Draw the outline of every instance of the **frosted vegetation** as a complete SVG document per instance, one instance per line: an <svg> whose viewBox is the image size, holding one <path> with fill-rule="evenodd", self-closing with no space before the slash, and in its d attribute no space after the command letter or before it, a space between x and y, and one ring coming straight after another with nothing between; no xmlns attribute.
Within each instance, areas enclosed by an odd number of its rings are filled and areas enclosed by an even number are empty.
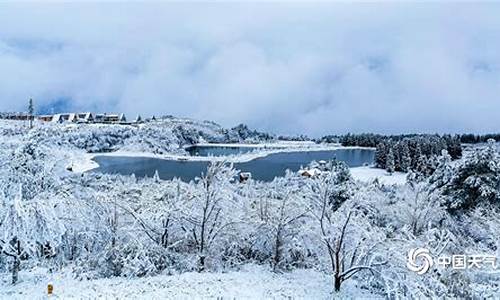
<svg viewBox="0 0 500 300"><path fill-rule="evenodd" d="M200 121L170 117L165 117L159 120L138 125L98 124L54 124L47 122L37 124L34 129L29 132L27 137L34 145L79 150L83 150L87 152L109 152L118 150L144 152L156 154L177 153L186 154L182 146L200 143L249 143L276 140L272 135L250 130L243 124L230 129L226 129L215 123L208 121ZM1 124L0 131L3 139L7 141L24 137L27 133L27 125L19 122L0 120Z"/></svg>
<svg viewBox="0 0 500 300"><path fill-rule="evenodd" d="M188 183L179 180L163 181L157 176L146 178L92 173L76 174L65 170L66 154L75 151L107 151L121 149L159 153L181 152L184 144L199 141L213 142L248 141L254 139L237 130L225 130L213 123L178 120L174 118L139 127L86 125L39 125L29 131L13 122L1 122L0 181L0 271L14 284L24 280L22 274L37 267L46 267L56 274L69 269L74 279L128 278L196 272L212 273L221 271L236 272L250 264L260 265L278 274L288 274L302 270L314 270L331 278L331 293L341 293L350 286L375 296L390 297L485 297L498 295L499 274L492 269L455 270L434 268L425 275L417 275L406 268L407 251L415 247L424 247L442 255L465 254L497 254L499 247L500 156L493 143L464 153L463 158L453 162L445 149L437 158L436 167L432 174L419 174L409 171L407 184L385 185L377 181L363 182L354 180L345 164L330 161L325 172L314 178L307 178L291 173L267 183L250 180L242 184L235 180L236 170L222 162L213 162L199 179Z"/></svg>

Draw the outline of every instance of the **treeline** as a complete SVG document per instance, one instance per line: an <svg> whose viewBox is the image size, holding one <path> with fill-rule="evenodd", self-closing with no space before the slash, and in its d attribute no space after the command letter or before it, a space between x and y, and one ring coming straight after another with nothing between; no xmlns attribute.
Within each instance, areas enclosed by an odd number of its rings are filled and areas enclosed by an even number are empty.
<svg viewBox="0 0 500 300"><path fill-rule="evenodd" d="M300 135L280 135L278 136L278 140L283 141L312 141L310 140L312 139L307 136L302 134Z"/></svg>
<svg viewBox="0 0 500 300"><path fill-rule="evenodd" d="M349 133L339 137L339 142L344 146L351 146L372 147L376 147L380 143L390 139L394 140L398 140L404 136L386 136L378 134L367 133L359 134L351 134Z"/></svg>
<svg viewBox="0 0 500 300"><path fill-rule="evenodd" d="M427 136L429 135L413 134L391 135L385 135L369 133L355 134L349 133L345 135L326 135L316 141L326 143L340 143L344 146L376 147L380 143L389 140L396 141L400 141L407 138L412 138L420 136ZM475 144L478 143L486 143L489 139L493 139L496 141L500 141L500 134L486 134L482 135L470 134L462 134L453 136L458 138L461 143ZM450 136L448 135L443 135L442 137Z"/></svg>
<svg viewBox="0 0 500 300"><path fill-rule="evenodd" d="M388 139L382 140L376 145L375 160L376 167L385 169L390 173L397 171L406 172L410 170L420 174L427 175L432 174L437 167L438 157L446 150L453 160L462 157L462 149L459 136L443 135L444 136L434 135L417 135L419 136L405 137L399 140Z"/></svg>
<svg viewBox="0 0 500 300"><path fill-rule="evenodd" d="M349 134L341 136L326 136L321 139L322 142L338 142L345 146L349 146L372 147L376 148L375 159L375 167L385 169L390 173L397 171L407 172L411 170L419 174L428 175L432 174L437 166L437 158L442 155L442 151L446 150L453 160L462 157L462 149L461 145L466 135L461 135L415 134L393 135L385 135L369 133L357 134ZM486 136L474 136L478 142L484 140ZM490 135L486 137L491 138Z"/></svg>
<svg viewBox="0 0 500 300"><path fill-rule="evenodd" d="M244 140L265 141L270 141L275 139L275 137L271 134L264 132L260 132L256 130L251 130L247 125L243 124L240 124L230 129L232 135L236 134L239 139L239 141ZM228 139L231 140L231 133L229 136L228 134Z"/></svg>
<svg viewBox="0 0 500 300"><path fill-rule="evenodd" d="M433 134L412 134L390 135L385 135L369 133L355 134L348 133L348 134L338 137L338 141L344 146L376 147L381 143L386 142L390 140L394 142L403 141L403 140L412 139L418 140L422 138L427 138L435 141L440 139L444 139L447 144L450 139L455 139L461 142L462 136L456 135L453 136L448 134L443 135ZM488 140L486 138L485 142Z"/></svg>
<svg viewBox="0 0 500 300"><path fill-rule="evenodd" d="M340 141L341 136L335 135L327 135L320 138L316 139L315 138L316 143L339 143Z"/></svg>
<svg viewBox="0 0 500 300"><path fill-rule="evenodd" d="M419 134L410 134L390 135L386 135L370 133L366 133L356 134L349 133L344 135L328 135L321 138L318 142L331 143L339 143L343 146L373 147L374 149L379 143L384 143L390 140L395 142L418 137L433 136L441 137L439 135ZM444 135L443 138L448 136L450 135Z"/></svg>
<svg viewBox="0 0 500 300"><path fill-rule="evenodd" d="M483 135L467 134L463 134L461 135L460 136L460 141L463 143L473 144L480 143L486 143L488 140L492 139L496 141L500 141L500 134L487 134Z"/></svg>

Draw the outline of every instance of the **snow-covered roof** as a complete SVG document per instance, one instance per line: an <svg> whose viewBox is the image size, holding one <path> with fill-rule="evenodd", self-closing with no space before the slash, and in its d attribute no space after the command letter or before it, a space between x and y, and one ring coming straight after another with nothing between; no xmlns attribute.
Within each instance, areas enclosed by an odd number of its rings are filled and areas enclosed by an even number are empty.
<svg viewBox="0 0 500 300"><path fill-rule="evenodd" d="M301 176L314 177L320 174L321 172L322 171L316 168L310 168L312 169L307 169L299 170L299 173Z"/></svg>
<svg viewBox="0 0 500 300"><path fill-rule="evenodd" d="M242 177L249 178L251 177L251 172L240 172L240 176Z"/></svg>
<svg viewBox="0 0 500 300"><path fill-rule="evenodd" d="M54 116L53 114L52 122L61 122L63 119L62 114L55 114Z"/></svg>

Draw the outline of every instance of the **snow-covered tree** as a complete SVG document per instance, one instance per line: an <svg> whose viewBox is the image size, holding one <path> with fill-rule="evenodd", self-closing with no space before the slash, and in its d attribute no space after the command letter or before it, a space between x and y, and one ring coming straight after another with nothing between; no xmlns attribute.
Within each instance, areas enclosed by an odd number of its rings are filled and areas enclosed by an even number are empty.
<svg viewBox="0 0 500 300"><path fill-rule="evenodd" d="M443 187L445 185L450 182L454 174L454 170L451 164L452 159L450 155L448 154L447 150L442 150L441 156L437 160L437 165L436 169L430 177L429 181L432 190Z"/></svg>
<svg viewBox="0 0 500 300"><path fill-rule="evenodd" d="M385 168L388 173L392 175L395 171L395 165L394 156L392 148L390 148L386 158L386 166Z"/></svg>
<svg viewBox="0 0 500 300"><path fill-rule="evenodd" d="M408 144L407 142L403 142L401 145L401 158L400 167L402 172L407 172L410 170L411 166L411 158L409 149Z"/></svg>
<svg viewBox="0 0 500 300"><path fill-rule="evenodd" d="M54 190L59 183L57 176L53 176L58 159L51 155L47 154L48 149L39 146L31 142L26 142L15 149L10 151L6 151L3 158L5 163L2 169L0 167L0 185L4 185L2 186L5 197L14 197L18 195L19 191L19 187L21 187L21 195L23 199L32 199L42 192L47 191Z"/></svg>
<svg viewBox="0 0 500 300"><path fill-rule="evenodd" d="M444 199L444 204L449 211L454 211L472 208L481 203L491 203L498 205L500 198L500 157L495 147L494 140L490 140L488 144L484 149L473 151L470 155L466 157L463 163L459 165L451 181L443 188L443 193L446 197Z"/></svg>
<svg viewBox="0 0 500 300"><path fill-rule="evenodd" d="M379 143L378 145L377 143L375 154L375 165L380 168L385 168L386 164L386 159L387 151L385 143Z"/></svg>
<svg viewBox="0 0 500 300"><path fill-rule="evenodd" d="M195 194L191 200L187 202L185 215L184 219L186 223L186 232L190 234L195 245L198 257L198 270L203 271L206 267L206 259L210 254L211 250L224 233L224 231L230 229L230 227L240 221L238 218L233 218L237 201L234 191L234 178L237 173L232 167L223 162L212 162L208 165L206 173L201 176L197 181Z"/></svg>
<svg viewBox="0 0 500 300"><path fill-rule="evenodd" d="M32 98L29 99L28 109L29 127L30 129L33 128L34 112L34 107Z"/></svg>
<svg viewBox="0 0 500 300"><path fill-rule="evenodd" d="M301 255L295 251L300 249L293 249L293 242L301 239L302 225L307 217L307 206L300 192L300 186L293 179L291 173L287 173L286 177L277 178L271 183L266 185L265 189L259 197L256 211L258 217L256 221L258 222L257 231L261 239L272 247L272 264L274 272L280 270L284 264L289 263Z"/></svg>
<svg viewBox="0 0 500 300"><path fill-rule="evenodd" d="M367 224L362 212L352 206L335 212L324 197L318 197L319 202L313 203L313 209L312 214L316 222L317 236L322 243L325 250L323 255L328 258L328 265L333 278L333 285L336 292L340 290L343 283L361 272L368 272L374 275L377 271L377 267L386 264L386 260L376 254L375 250L383 238L379 232L374 231L372 227Z"/></svg>
<svg viewBox="0 0 500 300"><path fill-rule="evenodd" d="M315 234L324 246L325 254L329 261L328 265L333 277L335 291L339 291L343 282L363 271L375 272L376 267L385 263L372 255L373 244L367 240L366 232L358 227L363 221L362 213L356 207L350 205L346 207L344 203L350 198L353 188L348 170L343 163L334 163L331 171L322 177L309 181L306 188L306 193L311 215L315 221L312 224Z"/></svg>
<svg viewBox="0 0 500 300"><path fill-rule="evenodd" d="M391 207L394 217L402 223L395 225L398 226L409 226L412 235L416 236L428 229L436 226L436 224L443 220L443 212L439 205L439 198L435 195L433 195L426 182L410 182L405 185L398 188L395 205Z"/></svg>
<svg viewBox="0 0 500 300"><path fill-rule="evenodd" d="M53 251L59 244L65 229L58 215L56 206L60 204L56 197L44 195L31 200L23 199L21 187L17 196L10 200L6 200L5 210L0 218L0 244L2 248L2 253L13 259L12 270L12 283L15 284L18 280L18 275L21 265L21 260L38 253L43 256L46 254L37 251Z"/></svg>
<svg viewBox="0 0 500 300"><path fill-rule="evenodd" d="M420 144L417 144L416 149L415 147L414 161L414 165L413 169L415 172L418 178L422 178L426 176L428 173L428 161L427 157L424 153Z"/></svg>

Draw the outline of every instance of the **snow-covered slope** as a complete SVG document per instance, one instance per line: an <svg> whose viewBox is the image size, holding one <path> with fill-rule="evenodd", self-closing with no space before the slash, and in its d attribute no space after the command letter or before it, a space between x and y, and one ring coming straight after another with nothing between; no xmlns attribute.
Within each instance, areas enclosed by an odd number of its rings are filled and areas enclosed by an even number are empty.
<svg viewBox="0 0 500 300"><path fill-rule="evenodd" d="M273 138L272 136L248 130L245 126L226 129L213 122L207 121L200 121L182 118L167 117L159 120L138 124L127 125L115 124L75 124L71 123L61 124L56 124L48 122L36 122L34 129L27 131L27 122L0 120L0 131L5 139L25 138L36 144L50 146L69 147L83 150L87 152L131 151L151 153L155 154L178 153L184 153L183 146L199 143L228 143L266 141Z"/></svg>

